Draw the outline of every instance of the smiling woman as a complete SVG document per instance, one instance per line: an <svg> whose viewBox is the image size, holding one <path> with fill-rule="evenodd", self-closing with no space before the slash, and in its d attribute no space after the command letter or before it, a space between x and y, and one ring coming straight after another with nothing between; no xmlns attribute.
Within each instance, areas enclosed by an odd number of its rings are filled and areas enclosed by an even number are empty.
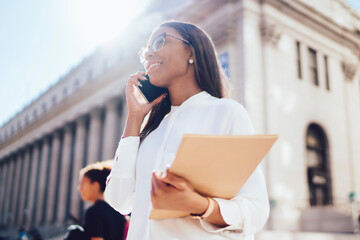
<svg viewBox="0 0 360 240"><path fill-rule="evenodd" d="M76 6L74 9L75 23L80 33L92 44L97 45L105 43L110 41L119 35L121 32L138 13L143 10L146 5L147 0L122 1L112 0L105 0L101 1L97 0L82 0L80 1L76 1Z"/></svg>

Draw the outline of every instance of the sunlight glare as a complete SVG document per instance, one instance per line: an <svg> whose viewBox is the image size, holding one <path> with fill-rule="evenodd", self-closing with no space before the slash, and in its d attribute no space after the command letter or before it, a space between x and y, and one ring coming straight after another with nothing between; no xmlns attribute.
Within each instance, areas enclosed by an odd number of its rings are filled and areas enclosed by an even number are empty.
<svg viewBox="0 0 360 240"><path fill-rule="evenodd" d="M139 6L139 1L130 1L108 0L81 0L77 2L75 16L77 27L82 35L86 38L89 44L96 45L100 45L109 42L119 35L121 32L140 11Z"/></svg>

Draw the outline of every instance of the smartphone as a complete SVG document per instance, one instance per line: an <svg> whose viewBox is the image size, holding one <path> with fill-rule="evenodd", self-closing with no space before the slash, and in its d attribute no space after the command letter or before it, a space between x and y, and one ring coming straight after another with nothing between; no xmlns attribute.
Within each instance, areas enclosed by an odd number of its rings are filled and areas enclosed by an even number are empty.
<svg viewBox="0 0 360 240"><path fill-rule="evenodd" d="M150 76L146 75L144 76L147 80L139 80L142 86L136 86L140 91L140 92L148 103L154 102L153 101L164 93L168 91L167 88L163 88L155 86L154 85L150 83L149 77Z"/></svg>

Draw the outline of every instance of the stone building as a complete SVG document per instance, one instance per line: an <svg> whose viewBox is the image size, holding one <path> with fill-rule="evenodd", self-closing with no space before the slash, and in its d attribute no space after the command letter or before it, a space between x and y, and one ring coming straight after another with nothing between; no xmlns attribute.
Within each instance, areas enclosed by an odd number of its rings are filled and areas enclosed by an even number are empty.
<svg viewBox="0 0 360 240"><path fill-rule="evenodd" d="M360 92L359 74L360 34L360 15L348 6L346 0L325 0L321 1L299 0L203 0L171 1L153 0L146 12L130 24L123 36L112 44L101 47L80 63L0 128L0 221L1 233L14 231L20 226L39 226L44 235L50 236L62 231L72 218L81 219L84 207L76 190L78 183L78 171L86 164L112 158L122 132L126 111L124 88L128 75L142 69L136 52L145 44L153 28L165 19L175 19L189 21L199 25L209 33L215 43L221 62L233 85L233 97L244 105L249 112L257 134L277 134L281 136L263 163L273 210L266 229L281 230L351 232L357 224L352 219L352 213L356 212L356 204L350 205L349 194L360 194L360 149L357 145L360 141Z"/></svg>

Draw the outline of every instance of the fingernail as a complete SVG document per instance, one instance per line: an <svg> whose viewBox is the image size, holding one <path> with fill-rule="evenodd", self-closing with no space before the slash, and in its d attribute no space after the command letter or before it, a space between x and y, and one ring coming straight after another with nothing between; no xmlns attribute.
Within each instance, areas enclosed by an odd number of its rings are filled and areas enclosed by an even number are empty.
<svg viewBox="0 0 360 240"><path fill-rule="evenodd" d="M139 86L142 87L142 85L139 81Z"/></svg>
<svg viewBox="0 0 360 240"><path fill-rule="evenodd" d="M161 174L162 175L159 177L164 178L167 176L167 172L166 171L162 171Z"/></svg>
<svg viewBox="0 0 360 240"><path fill-rule="evenodd" d="M155 175L160 178L162 178L162 171L158 170L156 172L155 170Z"/></svg>

